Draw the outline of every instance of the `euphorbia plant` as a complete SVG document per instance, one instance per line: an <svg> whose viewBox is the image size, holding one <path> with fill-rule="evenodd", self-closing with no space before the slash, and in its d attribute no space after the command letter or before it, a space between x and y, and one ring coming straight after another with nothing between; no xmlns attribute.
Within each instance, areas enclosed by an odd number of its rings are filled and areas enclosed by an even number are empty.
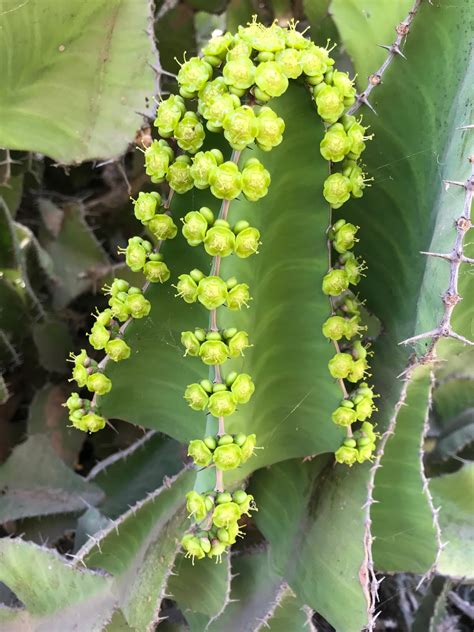
<svg viewBox="0 0 474 632"><path fill-rule="evenodd" d="M261 233L250 217L233 222L231 201L241 196L254 203L267 195L272 176L258 158L250 157L241 164L241 151L253 145L267 153L284 141L285 121L268 105L287 91L290 79L303 82L326 129L319 148L331 171L324 183L323 194L331 209L338 210L352 197L360 198L367 183L360 159L369 137L361 120L347 112L356 101L356 90L348 74L336 69L328 47L319 47L297 29L294 21L285 29L275 23L266 28L255 19L235 35L228 33L212 38L202 50L202 56L183 61L178 76L179 93L159 102L155 124L160 138L144 150L146 171L153 183L168 182L170 193L163 209L159 192L140 193L135 203L135 214L157 241L133 237L124 252L132 272L143 271L148 282L165 282L171 274L158 251L163 240L173 238L178 230L168 211L173 193L184 194L193 188L209 190L221 208L190 208L183 217L183 235L190 247L202 247L211 258L209 274L197 268L179 275L176 285L177 296L190 304L198 302L209 311L209 327L181 332L181 341L187 356L196 357L211 368L211 374L187 386L184 395L191 409L206 412L211 416L205 435L189 442L188 453L197 468L212 468L215 473L214 487L201 493L191 490L187 495L187 507L197 526L183 538L183 547L192 558L219 557L238 538L240 517L256 509L253 497L242 489L226 488L222 473L239 468L253 455L258 439L255 433L227 432L225 419L250 400L256 387L249 373L223 370L227 359L242 357L251 344L251 332L219 324L218 309L236 310L250 308L250 285L235 277L223 278L220 261L232 255L245 260L258 254ZM321 333L334 343L335 353L328 363L329 374L339 382L342 400L332 414L332 422L346 429L346 437L335 453L336 462L349 465L371 460L377 436L370 418L375 408L373 390L365 380L369 367L359 298L352 290L359 282L365 266L353 253L358 227L341 218L333 223L331 213L328 234L329 269L322 281L322 292L328 296L328 316ZM111 295L108 309L98 314L89 339L95 349L104 349L112 361L125 360L131 352L121 335L130 318L147 317L151 305L140 290L117 278L105 291ZM113 384L83 350L75 359L74 380L99 396L109 392ZM92 433L106 425L94 399L90 403L74 392L68 401L71 422L77 427ZM219 147L212 147L213 133L225 136ZM205 126L210 134L207 144Z"/></svg>

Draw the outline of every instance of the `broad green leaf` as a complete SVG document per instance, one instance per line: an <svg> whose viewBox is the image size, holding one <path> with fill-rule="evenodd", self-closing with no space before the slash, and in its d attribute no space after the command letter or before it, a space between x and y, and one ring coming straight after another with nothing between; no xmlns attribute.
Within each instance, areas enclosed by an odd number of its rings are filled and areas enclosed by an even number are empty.
<svg viewBox="0 0 474 632"><path fill-rule="evenodd" d="M474 463L467 463L457 472L431 479L429 485L435 506L440 507L439 518L442 542L446 544L441 553L437 565L437 570L440 574L455 578L474 579L474 531L472 521L472 503L474 496Z"/></svg>
<svg viewBox="0 0 474 632"><path fill-rule="evenodd" d="M46 229L40 231L40 242L51 258L53 263L53 272L56 279L53 296L53 305L56 310L64 307L73 299L92 286L93 271L109 263L106 253L85 221L83 207L76 203L70 203L59 209L64 213L60 229L56 236ZM43 214L49 208L58 209L49 199L39 199L39 208L43 210Z"/></svg>
<svg viewBox="0 0 474 632"><path fill-rule="evenodd" d="M375 537L373 545L374 565L379 570L389 572L411 572L417 574L423 574L429 570L435 561L437 550L436 534L433 522L433 515L426 492L423 487L424 481L422 455L422 444L429 411L431 388L431 377L428 367L422 367L413 373L408 382L406 396L398 411L393 427L395 433L387 439L382 459L383 466L376 471L373 497L376 502L371 508L372 532Z"/></svg>
<svg viewBox="0 0 474 632"><path fill-rule="evenodd" d="M412 626L412 632L437 632L441 629L437 626L442 622L440 621L446 614L447 598L447 594L451 588L452 582L440 576L435 576L431 582L425 594L415 615Z"/></svg>
<svg viewBox="0 0 474 632"><path fill-rule="evenodd" d="M216 564L214 559L206 558L193 565L190 559L180 555L168 583L167 592L177 603L185 618L188 611L205 615L210 619L219 616L229 602L231 585L231 572L230 555L224 555L222 563ZM190 591L190 586L194 587Z"/></svg>
<svg viewBox="0 0 474 632"><path fill-rule="evenodd" d="M339 32L342 44L352 58L358 76L357 81L360 89L365 88L368 76L376 71L386 57L386 52L377 45L391 45L396 37L395 28L407 15L413 4L413 0L391 0L387 1L375 0L332 0L330 10ZM309 18L310 12L308 5L321 4L321 0L305 0L305 7Z"/></svg>
<svg viewBox="0 0 474 632"><path fill-rule="evenodd" d="M275 572L284 577L299 599L321 614L338 630L358 632L368 623L368 571L364 543L366 535L366 513L363 508L366 501L365 483L367 470L366 466L350 468L334 464L333 459L326 456L319 456L311 462L304 463L293 460L277 464L268 469L257 472L252 479L251 490L258 502L259 511L255 515L255 522L270 545L270 557ZM343 608L340 604L350 604L350 608Z"/></svg>
<svg viewBox="0 0 474 632"><path fill-rule="evenodd" d="M128 624L134 629L143 630L152 630L158 619L161 601L166 593L167 580L172 570L180 545L180 539L189 526L184 505L185 492L192 487L195 474L190 470L184 470L161 488L138 503L103 531L98 533L78 551L75 564L85 563L88 568L102 569L114 576L113 588Z"/></svg>
<svg viewBox="0 0 474 632"><path fill-rule="evenodd" d="M113 454L108 458L98 463L88 475L87 480L93 482L105 492L105 501L101 503L100 510L103 514L111 518L117 518L131 506L166 482L166 478L175 475L182 468L181 447L177 442L149 432L145 437L124 450Z"/></svg>
<svg viewBox="0 0 474 632"><path fill-rule="evenodd" d="M93 632L100 632L104 623L109 619L114 606L115 599L111 592L111 579L103 575L87 570L74 568L54 551L15 539L4 538L0 542L0 581L4 582L15 594L24 606L14 619L11 609L8 613L10 620L3 618L2 629L6 632L20 632L26 629L36 630L40 632L60 632L67 629L81 629Z"/></svg>
<svg viewBox="0 0 474 632"><path fill-rule="evenodd" d="M263 230L261 252L252 262L230 258L223 260L221 270L224 279L232 276L249 283L253 300L250 309L226 314L222 307L218 312L219 323L222 327L233 325L248 330L254 345L242 359L228 364L253 375L257 390L251 401L231 417L225 427L232 431L255 432L263 449L248 464L248 468L257 468L282 459L333 450L340 444L341 432L329 419L342 394L329 374L327 364L335 350L319 332L329 313L328 299L320 290L322 278L327 270L327 250L325 235L328 219L328 208L321 195L322 185L327 172L318 147L322 132L309 97L301 87L294 86L274 106L287 122L284 143L267 155L255 150L246 155L259 156L272 175L272 184L266 197L254 204L240 200L230 204L230 222L247 217ZM190 410L182 396L186 385L207 376L207 368L197 358L184 358L180 340L181 331L199 326L207 326L208 314L201 306L190 306L173 297L174 291L169 287L149 288L147 294L154 306L149 318L131 324L126 331L126 338L132 349L132 357L126 362L106 369L114 384L111 393L102 399L105 414L158 429L183 442L204 435L205 416ZM210 259L201 248L190 248L179 235L163 252L175 276L196 267L209 270ZM186 195L173 198L173 215L178 220L188 210L207 204L217 211L218 207L208 191L193 191ZM131 373L140 388L140 399L130 398L129 391ZM302 118L307 118L310 125L299 125ZM292 156L291 167L287 163L287 155ZM244 469L237 474L243 476L248 469Z"/></svg>
<svg viewBox="0 0 474 632"><path fill-rule="evenodd" d="M266 550L258 551L252 553L242 554L234 554L232 558L232 568L234 575L231 587L230 602L219 617L210 623L207 628L211 632L219 632L223 630L230 632L248 632L260 630L267 628L274 630L271 624L272 618L279 607L283 598L287 596L288 588L283 580L272 567L269 556ZM306 616L302 613L302 617L296 616L292 624L291 630L296 632L305 630ZM198 628L191 626L197 632Z"/></svg>
<svg viewBox="0 0 474 632"><path fill-rule="evenodd" d="M62 163L80 162L85 160L114 158L124 153L142 122L142 113L150 114L150 98L156 90L156 79L152 66L157 64L157 56L152 39L148 35L152 16L150 3L131 0L101 0L91 3L73 0L64 3L53 0L33 0L23 3L12 0L3 0L0 4L0 75L2 79L2 93L0 97L0 146L43 153Z"/></svg>
<svg viewBox="0 0 474 632"><path fill-rule="evenodd" d="M433 393L433 406L437 424L443 429L450 425L453 418L463 413L466 409L474 407L474 380L470 379L455 378L451 378L439 384L435 389Z"/></svg>
<svg viewBox="0 0 474 632"><path fill-rule="evenodd" d="M2 491L0 498L0 523L24 517L78 511L90 504L97 504L104 495L96 485L86 481L67 467L55 453L48 439L42 435L32 435L26 442L16 447L7 461L0 468L0 487Z"/></svg>

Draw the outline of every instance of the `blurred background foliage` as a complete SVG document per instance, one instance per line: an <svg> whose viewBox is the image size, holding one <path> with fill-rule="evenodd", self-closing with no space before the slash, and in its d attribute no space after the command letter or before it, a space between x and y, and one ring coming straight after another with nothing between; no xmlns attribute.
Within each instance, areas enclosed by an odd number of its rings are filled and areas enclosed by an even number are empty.
<svg viewBox="0 0 474 632"><path fill-rule="evenodd" d="M338 68L356 73L360 90L386 54L377 44L391 44L395 26L408 12L412 0L167 0L150 4L133 0L72 0L61 5L53 0L1 0L0 5L0 235L0 526L2 536L18 536L64 554L77 552L93 533L104 528L182 469L186 446L158 432L118 420L102 432L88 437L68 427L67 415L61 405L69 392L67 354L84 346L94 307L106 305L99 288L116 275L140 284L116 253L137 230L129 198L151 187L144 173L141 148L151 143L154 97L176 91L175 75L184 50L191 57L215 31L234 30L256 13L265 24L297 18L317 42L335 41ZM391 572L379 588L379 630L472 630L472 590L473 566L464 549L472 536L472 461L474 457L474 370L472 353L449 341L439 348L444 361L437 369L434 389L425 374L416 378L393 445L389 445L376 499L393 507L387 516L375 508L373 519L382 535L403 502L416 512L423 504L417 472L400 495L398 457L406 449L422 454L435 506L442 506L440 517L443 539L450 542L437 561L440 575L418 588L418 579L430 567L431 551L426 552L426 567L407 564L402 574L399 562L388 555L393 529L374 548L376 569ZM323 612L300 609L319 577L304 578L300 569L284 566L293 553L277 536L265 507L278 505L280 491L289 480L298 483L302 498L294 497L293 515L299 518L313 548L308 553L316 573L324 561L310 552L328 544L318 539L318 522L310 529L303 504L313 485L325 484L323 460L312 466L292 459L256 473L249 484L263 500L262 511L248 528L249 536L233 571L252 575L251 589L264 604L262 612L252 609L252 596L244 582L233 582L231 596L241 604L229 604L230 566L200 570L199 581L210 586L205 609L185 588L195 581L185 566L167 588L166 562L159 578L162 630L201 630L222 611L220 622L209 629L255 629L257 617L270 620L272 630L302 629L310 617L319 630L332 630L339 603ZM433 159L433 149L416 146L429 127L415 134L418 118L400 117L418 97L434 109L440 85L423 83L424 94L414 94L425 68L430 35L444 39L426 6L414 33L407 65L389 75L377 95L379 116L370 119L377 137L368 160L378 169L375 186L355 209L357 223L364 212L387 212L389 233L403 220L408 234L420 228L409 224L410 210L421 197L419 220L430 215L438 191L427 192L427 183L442 176L462 179L464 166L454 160L468 154L466 146L459 144L448 175ZM418 289L407 299L411 279L423 279L425 262L412 247L417 242L409 236L405 251L387 248L375 231L366 238L370 272L385 278L394 254L404 261L406 282L392 279L395 306L374 286L365 283L369 302L392 339L392 346L382 347L378 365L384 379L393 380L408 355L386 358L415 321L421 328L432 317L428 298L425 312L418 308ZM180 524L180 500L186 487L180 479L171 489L166 522L155 507L156 542L168 542L162 533ZM126 608L128 624L117 613L106 630L145 629L146 614L137 613L132 596ZM420 532L394 546L417 547L432 527L429 507L413 527ZM452 118L444 129L435 113L431 119L444 151L459 119ZM462 112L467 87L460 86L437 116L443 121L456 105ZM28 601L0 584L0 599L7 607ZM380 157L388 146L402 161L388 170ZM88 565L108 569L92 548L83 555ZM437 217L422 225L427 251ZM468 337L471 325L465 309L456 320ZM439 295L444 281L443 272L428 297ZM173 563L175 551L160 550L161 559ZM107 598L101 597L99 610L107 621ZM462 279L466 297L472 288L472 277ZM229 621L248 621L248 627L229 627ZM272 559L263 544L265 537L272 542ZM394 191L401 181L405 190L398 200ZM399 388L387 395L393 404L399 397ZM360 489L355 486L352 501L358 507ZM456 42L451 41L445 54L454 56ZM321 605L329 597L317 588ZM323 506L319 526L325 530ZM135 552L123 563L133 565ZM114 547L111 533L104 544ZM97 595L110 589L97 585ZM411 162L403 158L421 153Z"/></svg>

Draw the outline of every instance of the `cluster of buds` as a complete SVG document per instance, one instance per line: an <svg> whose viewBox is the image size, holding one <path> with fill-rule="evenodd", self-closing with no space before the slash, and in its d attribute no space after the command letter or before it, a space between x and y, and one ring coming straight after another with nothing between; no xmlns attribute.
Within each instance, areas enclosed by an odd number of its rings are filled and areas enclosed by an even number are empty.
<svg viewBox="0 0 474 632"><path fill-rule="evenodd" d="M178 283L174 286L177 291L177 295L187 303L194 303L198 300L207 310L213 310L224 305L231 310L240 310L243 306L247 307L250 300L249 287L247 283L239 283L234 276L225 281L219 276L215 275L205 276L203 272L197 269L193 269L189 274L181 274L178 278Z"/></svg>
<svg viewBox="0 0 474 632"><path fill-rule="evenodd" d="M352 437L346 438L340 448L336 451L335 456L337 462L351 466L356 462L361 463L372 460L374 449L375 451L376 441L379 436L374 430L374 425L366 421L361 424L361 428L354 432Z"/></svg>
<svg viewBox="0 0 474 632"><path fill-rule="evenodd" d="M168 280L170 276L170 272L167 266L163 261L163 256L159 253L153 252L153 247L150 241L134 236L128 240L128 244L126 248L119 248L117 252L125 254L126 263L133 272L137 272L142 271L148 282L158 282L163 283Z"/></svg>
<svg viewBox="0 0 474 632"><path fill-rule="evenodd" d="M189 245L197 246L203 243L205 251L212 256L226 257L234 253L240 258L246 258L254 254L258 254L258 248L261 243L259 230L251 225L245 220L238 221L232 228L228 221L223 219L215 219L214 215L208 207L202 207L197 211L190 211L182 218L183 226L182 232Z"/></svg>
<svg viewBox="0 0 474 632"><path fill-rule="evenodd" d="M141 289L130 285L128 282L122 279L115 279L110 286L104 286L103 290L105 294L110 296L108 303L113 317L121 322L124 322L131 318L138 319L148 316L151 309L151 304L145 297Z"/></svg>
<svg viewBox="0 0 474 632"><path fill-rule="evenodd" d="M215 417L228 416L234 413L238 404L246 404L254 394L255 387L250 374L230 372L223 383L213 383L208 379L202 380L198 383L193 383L187 386L184 397L192 409L198 411L207 409L211 415Z"/></svg>
<svg viewBox="0 0 474 632"><path fill-rule="evenodd" d="M238 490L233 492L221 492L216 494L213 490L203 495L191 490L186 496L186 506L190 516L196 523L196 532L185 535L182 541L183 548L186 552L186 557L199 560L205 557L220 559L222 555L231 545L235 543L238 536L242 533L238 521L245 515L250 517L250 512L257 509L252 495L248 494L243 490Z"/></svg>
<svg viewBox="0 0 474 632"><path fill-rule="evenodd" d="M328 233L330 243L338 258L336 266L325 275L322 285L323 292L330 296L333 314L325 321L322 327L323 335L335 343L336 352L329 362L328 367L331 376L344 384L344 380L351 384L361 383L349 394L345 384L343 388L344 394L348 393L332 415L332 422L348 429L348 437L336 453L336 461L350 465L370 459L375 445L375 436L369 442L364 435L355 441L352 426L358 422L365 422L376 408L373 403L374 395L372 390L366 382L361 382L368 374L369 367L368 356L372 354L368 350L370 344L364 344L362 339L365 328L361 322L360 302L348 290L349 286L358 284L364 266L351 251L357 241L356 235L359 228L341 218L330 229Z"/></svg>
<svg viewBox="0 0 474 632"><path fill-rule="evenodd" d="M230 328L219 331L207 331L201 328L197 328L193 331L184 331L181 335L181 342L185 350L184 356L199 357L205 365L216 366L223 364L228 359L243 356L246 349L252 346L249 341L249 336L246 331L235 328Z"/></svg>
<svg viewBox="0 0 474 632"><path fill-rule="evenodd" d="M188 455L192 458L195 465L199 467L208 467L212 464L221 471L226 471L238 468L242 464L246 462L254 453L256 445L256 434L247 435L240 433L235 435L225 434L218 436L208 436L203 439L192 440L188 447Z"/></svg>

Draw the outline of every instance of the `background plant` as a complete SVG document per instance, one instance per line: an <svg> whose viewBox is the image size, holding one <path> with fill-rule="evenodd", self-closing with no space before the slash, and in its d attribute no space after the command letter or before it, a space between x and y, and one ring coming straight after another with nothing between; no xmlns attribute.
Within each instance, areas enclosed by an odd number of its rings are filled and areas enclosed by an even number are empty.
<svg viewBox="0 0 474 632"><path fill-rule="evenodd" d="M18 446L4 466L3 521L8 533L24 533L26 540L56 544L72 554L95 531L102 533L87 541L73 568L46 549L8 538L2 542L2 579L27 609L0 611L14 629L33 619L64 629L64 621L81 621L96 605L94 624L100 630L116 610L110 625L144 629L160 616L199 630L220 613L211 626L218 630L232 619L253 630L266 617L275 629L287 620L306 622L308 605L339 629L359 629L368 622L367 596L372 549L376 571L425 574L435 562L444 577L469 577L462 533L468 533L469 462L471 362L469 349L456 341L439 341L434 382L421 365L406 383L395 378L408 367L411 352L397 343L437 327L445 308L439 298L449 286L449 262L420 255L419 251L450 253L455 239L451 221L461 215L466 191L460 187L444 191L442 179L467 181L472 145L468 110L470 69L467 65L467 6L461 1L449 7L422 4L402 44L406 61L397 56L369 100L379 115L363 112L376 137L364 156L374 185L359 204L351 201L350 221L360 227L358 250L370 268L360 287L368 310L377 315L382 329L374 344L379 428L396 430L383 444L382 470L333 468L330 455L339 445L340 434L328 419L341 398L325 367L333 352L319 332L329 309L317 283L327 271L327 205L315 196L328 174L318 148L323 130L301 124L314 118L313 106L295 94L277 107L287 124L284 156L277 147L265 160L273 180L268 196L255 205L266 241L252 268L254 303L238 324L255 332L254 349L245 360L259 387L248 406L265 450L249 461L253 469L272 464L251 477L249 491L259 499L259 508L242 549L224 564L193 567L201 581L177 555L179 535L188 527L182 498L194 482L188 469L154 494L164 478L176 476L185 455L179 443L159 435L149 436L124 454L98 465L87 478L65 476L60 461L76 466L82 438L68 431L61 407L65 350L82 348L96 298L90 292L108 282L121 264L115 253L135 231L124 172L135 196L146 181L139 151L96 169L90 163L70 168L67 177L48 160L14 150L41 151L63 161L116 157L105 142L99 153L59 155L47 146L22 144L4 136L5 204L1 327L9 398L2 410L6 449L24 439L28 407L28 441ZM174 299L172 287L148 291L153 316L126 329L132 356L109 372L115 387L103 401L105 414L159 430L183 443L205 431L182 399L182 385L195 382L196 372L179 357L179 333L199 323L198 312ZM375 3L368 10L355 2L331 2L331 17L326 17L327 3L304 3L308 18L317 22L311 37L324 44L326 33L337 38L350 56L337 60L339 66L353 62L362 88L387 53L374 45L393 42L393 26L408 15L409 6ZM380 599L400 602L406 627L462 616L467 591L442 580L414 591L418 579L406 574L380 584ZM202 17L189 2L157 7L156 25L163 68L177 73L173 60L200 33ZM109 429L86 441L79 458L80 472L141 436L140 428L114 421L118 434ZM163 253L172 273L207 265L178 236ZM470 339L468 264L460 266L459 294L466 298L455 307L451 319L453 331ZM232 29L249 18L240 2L213 7ZM69 599L47 590L47 568L53 564ZM20 569L37 568L38 593L26 593ZM31 455L42 455L51 472L38 480ZM289 15L288 6L265 7L260 19ZM427 496L420 459L421 437L429 432L422 446L432 499ZM176 50L165 41L171 27L182 26L183 42L176 38ZM142 17L136 35L150 24L148 8L132 3ZM134 73L147 83L146 94L155 94L154 74ZM415 614L403 595L420 600L424 593L424 608ZM139 401L130 399L130 374L141 389ZM209 588L205 595L188 593L191 580ZM99 12L118 38L120 21ZM342 612L334 595L352 599L350 611ZM161 91L176 90L173 78L162 78ZM432 522L432 509L441 505L437 531ZM229 581L234 572L245 572L246 582ZM7 590L3 601L11 607L19 604ZM87 512L78 510L78 496L88 500ZM26 498L21 514L12 513L20 498ZM133 143L136 123L131 122L127 138ZM22 9L1 16L20 19ZM235 424L245 428L245 419L236 413ZM274 208L288 209L277 222ZM12 471L25 474L14 486ZM380 619L392 616L385 602ZM463 255L472 256L467 236ZM80 571L84 565L107 574ZM311 462L301 463L301 457L316 454ZM372 317L373 338L380 326ZM423 358L424 340L416 350ZM146 39L149 55L157 55ZM72 73L60 73L66 83ZM467 490L455 496L451 488ZM433 402L426 427L429 400ZM139 139L148 142L148 130Z"/></svg>

